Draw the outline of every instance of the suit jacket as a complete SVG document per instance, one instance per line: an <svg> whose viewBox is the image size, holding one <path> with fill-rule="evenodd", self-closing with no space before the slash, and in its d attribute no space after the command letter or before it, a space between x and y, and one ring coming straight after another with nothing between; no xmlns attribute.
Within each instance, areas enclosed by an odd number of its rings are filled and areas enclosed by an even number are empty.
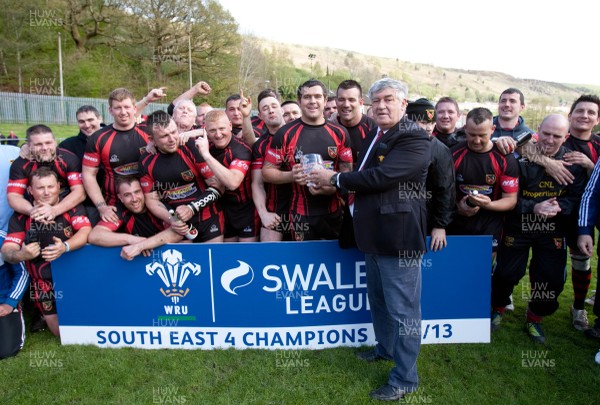
<svg viewBox="0 0 600 405"><path fill-rule="evenodd" d="M415 123L404 117L387 131L374 146L367 156L366 153L378 131L376 126L365 141L359 155L358 169L365 160L362 170L349 173L342 173L339 178L340 187L356 192L353 220L358 248L365 253L397 256L402 252L426 252L426 218L425 182L430 159L430 144L428 134Z"/></svg>

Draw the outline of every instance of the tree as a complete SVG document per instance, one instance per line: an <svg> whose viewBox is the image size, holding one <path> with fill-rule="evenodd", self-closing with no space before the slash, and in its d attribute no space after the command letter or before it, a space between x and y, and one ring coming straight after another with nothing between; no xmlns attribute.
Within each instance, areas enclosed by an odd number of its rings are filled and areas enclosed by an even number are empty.
<svg viewBox="0 0 600 405"><path fill-rule="evenodd" d="M266 59L261 47L256 37L248 35L242 38L240 50L239 73L239 87L243 89L248 90L253 93L261 87L266 77Z"/></svg>
<svg viewBox="0 0 600 405"><path fill-rule="evenodd" d="M56 47L56 33L60 28L62 20L56 9L51 9L42 1L20 2L8 0L0 0L0 6L2 10L0 14L0 70L6 81L13 84L8 87L23 93L26 89L26 77L34 78L51 76L47 72L49 63L53 64L45 51L46 47Z"/></svg>
<svg viewBox="0 0 600 405"><path fill-rule="evenodd" d="M149 59L154 67L157 79L161 81L166 77L176 76L187 71L188 40L191 47L193 64L196 71L200 71L209 76L221 76L231 72L232 55L236 54L235 49L239 44L240 39L237 30L238 26L233 17L214 0L125 0L135 24L132 24L131 37L125 41L134 46L143 46L150 49Z"/></svg>
<svg viewBox="0 0 600 405"><path fill-rule="evenodd" d="M99 39L103 42L111 42L110 39L116 34L117 22L123 14L121 6L117 1L105 0L64 0L65 20L65 29L70 35L75 44L76 48L79 52L85 52L88 48L90 40Z"/></svg>

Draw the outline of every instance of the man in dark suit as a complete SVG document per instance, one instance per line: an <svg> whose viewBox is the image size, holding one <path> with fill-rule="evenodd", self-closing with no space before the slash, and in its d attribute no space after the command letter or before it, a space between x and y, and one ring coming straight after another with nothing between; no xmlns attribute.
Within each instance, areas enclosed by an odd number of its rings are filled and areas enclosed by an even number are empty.
<svg viewBox="0 0 600 405"><path fill-rule="evenodd" d="M405 117L407 87L401 82L387 78L375 82L369 91L377 126L364 141L356 171L348 173L335 173L328 170L318 169L311 173L310 180L322 188L334 187L355 192L355 200L350 202L358 248L365 253L368 294L377 344L374 350L357 354L360 359L367 361L387 359L395 361L395 366L390 373L388 383L370 393L370 397L381 400L396 400L417 389L418 380L416 363L420 348L421 336L420 329L421 259L426 249L426 203L425 180L430 158L430 145L427 132Z"/></svg>

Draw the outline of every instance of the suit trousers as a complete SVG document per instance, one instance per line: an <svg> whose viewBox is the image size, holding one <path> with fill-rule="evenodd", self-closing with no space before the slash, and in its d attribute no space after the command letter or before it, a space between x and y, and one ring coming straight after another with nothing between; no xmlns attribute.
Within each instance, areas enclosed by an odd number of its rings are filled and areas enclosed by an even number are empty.
<svg viewBox="0 0 600 405"><path fill-rule="evenodd" d="M395 361L395 366L391 371L387 383L408 392L416 390L418 386L417 359L420 350L421 338L421 272L420 259L414 260L402 260L397 256L365 254L367 288L373 325L377 344L375 350L380 356Z"/></svg>

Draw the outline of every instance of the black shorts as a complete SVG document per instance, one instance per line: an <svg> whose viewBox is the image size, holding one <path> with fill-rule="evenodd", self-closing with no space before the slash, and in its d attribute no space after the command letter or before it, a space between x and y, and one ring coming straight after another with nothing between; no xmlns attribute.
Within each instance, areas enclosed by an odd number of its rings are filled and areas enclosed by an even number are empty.
<svg viewBox="0 0 600 405"><path fill-rule="evenodd" d="M25 330L23 316L19 306L9 314L0 318L0 359L2 359L16 355L23 347L25 336Z"/></svg>
<svg viewBox="0 0 600 405"><path fill-rule="evenodd" d="M202 243L208 241L217 237L223 235L224 226L224 222L223 213L219 211L219 214L211 216L208 220L203 221L199 221L199 217L197 216L192 219L190 223L195 226L198 231L198 235L193 241L193 243Z"/></svg>
<svg viewBox="0 0 600 405"><path fill-rule="evenodd" d="M293 213L290 217L290 228L292 239L296 241L317 240L338 240L343 218L343 211L340 207L339 211L329 214L314 216L304 216Z"/></svg>
<svg viewBox="0 0 600 405"><path fill-rule="evenodd" d="M252 201L237 207L227 206L224 207L225 227L224 237L227 238L237 237L244 238L249 238L258 236L260 231L260 218Z"/></svg>
<svg viewBox="0 0 600 405"><path fill-rule="evenodd" d="M53 315L57 313L56 304L56 292L53 287L53 282L51 277L49 278L31 278L30 293L31 301L33 302L43 315Z"/></svg>

